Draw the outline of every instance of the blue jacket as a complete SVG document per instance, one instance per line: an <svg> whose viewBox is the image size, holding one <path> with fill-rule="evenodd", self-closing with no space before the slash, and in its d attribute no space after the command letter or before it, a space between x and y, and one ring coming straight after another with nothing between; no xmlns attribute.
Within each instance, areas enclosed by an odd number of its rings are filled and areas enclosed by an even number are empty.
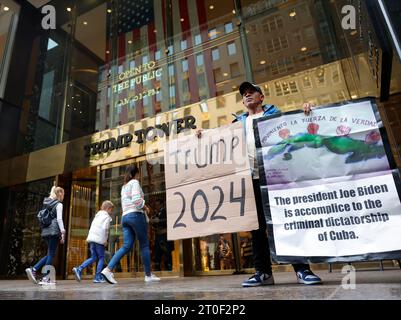
<svg viewBox="0 0 401 320"><path fill-rule="evenodd" d="M263 116L266 116L274 114L280 112L280 111L276 106L268 104L262 106L263 110ZM233 115L235 118L233 121L233 122L242 121L245 127L246 119L250 113L248 112L244 112L243 114L237 115L233 114Z"/></svg>

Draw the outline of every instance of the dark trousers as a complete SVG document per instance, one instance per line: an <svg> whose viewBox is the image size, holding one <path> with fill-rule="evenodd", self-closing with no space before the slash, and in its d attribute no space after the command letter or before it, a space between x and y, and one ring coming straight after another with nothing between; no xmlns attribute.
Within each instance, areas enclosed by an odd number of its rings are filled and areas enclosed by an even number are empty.
<svg viewBox="0 0 401 320"><path fill-rule="evenodd" d="M256 271L265 273L272 274L272 270L269 244L266 232L267 227L263 207L262 198L259 179L253 179L253 185L259 225L259 229L252 231L252 247L254 264ZM308 264L293 264L294 271L304 270L310 268Z"/></svg>

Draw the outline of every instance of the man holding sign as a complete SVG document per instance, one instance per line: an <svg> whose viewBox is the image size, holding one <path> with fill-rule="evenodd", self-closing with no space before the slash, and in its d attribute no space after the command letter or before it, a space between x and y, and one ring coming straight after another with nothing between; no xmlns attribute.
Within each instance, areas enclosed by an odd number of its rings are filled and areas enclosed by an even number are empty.
<svg viewBox="0 0 401 320"><path fill-rule="evenodd" d="M253 186L259 225L259 229L252 231L252 246L254 263L256 271L254 275L242 283L242 287L251 287L263 285L274 284L271 264L269 243L266 232L266 221L263 209L263 205L259 177L259 172L256 154L255 140L253 126L253 120L265 116L271 115L280 112L274 105L263 104L264 96L260 87L248 82L243 82L240 86L239 91L242 97L243 104L247 108L247 112L237 116L234 122L241 121L244 125L246 136L248 155L250 163L253 181ZM308 264L293 264L294 271L296 272L298 282L304 284L317 284L322 282L321 279L312 272ZM311 109L311 105L306 102L303 106L305 113L309 113Z"/></svg>
<svg viewBox="0 0 401 320"><path fill-rule="evenodd" d="M398 233L401 228L401 181L399 171L393 158L385 129L382 124L376 103L373 97L325 105L315 110L313 116L305 117L299 110L273 116L268 119L256 119L254 125L262 194L263 199L269 199L270 205L264 207L268 226L271 254L273 259L281 263L322 263L366 261L399 259L401 255L401 238Z"/></svg>

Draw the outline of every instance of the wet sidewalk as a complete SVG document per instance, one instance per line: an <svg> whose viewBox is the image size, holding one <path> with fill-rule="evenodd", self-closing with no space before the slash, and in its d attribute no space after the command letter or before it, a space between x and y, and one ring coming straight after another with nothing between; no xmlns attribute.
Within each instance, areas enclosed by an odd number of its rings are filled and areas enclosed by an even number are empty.
<svg viewBox="0 0 401 320"><path fill-rule="evenodd" d="M114 285L106 284L95 284L88 280L79 283L74 280L58 281L55 288L45 289L26 280L0 280L0 300L16 299L21 300L124 300L185 300L189 299L206 300L259 300L263 299L274 300L317 300L361 300L370 299L397 300L401 299L401 269L380 271L356 271L356 289L344 289L341 285L344 274L337 270L331 273L326 270L320 270L316 272L325 282L321 285L309 286L297 284L294 272L278 272L274 274L276 285L251 288L242 288L240 283L250 275L209 276L189 277L163 277L160 283L145 283L142 278L132 278L118 279L118 284Z"/></svg>

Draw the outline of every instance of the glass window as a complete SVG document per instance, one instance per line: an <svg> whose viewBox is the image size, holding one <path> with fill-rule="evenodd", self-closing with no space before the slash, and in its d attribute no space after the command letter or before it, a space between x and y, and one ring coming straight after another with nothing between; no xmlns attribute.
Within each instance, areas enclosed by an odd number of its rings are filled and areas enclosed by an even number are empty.
<svg viewBox="0 0 401 320"><path fill-rule="evenodd" d="M309 76L305 76L304 78L303 76L303 87L306 89L308 89L312 87L312 85L311 80Z"/></svg>
<svg viewBox="0 0 401 320"><path fill-rule="evenodd" d="M174 49L173 45L169 45L171 46L168 46L168 55L172 55L174 53Z"/></svg>
<svg viewBox="0 0 401 320"><path fill-rule="evenodd" d="M159 50L155 52L155 58L156 62L158 60L160 60L161 56L161 51Z"/></svg>
<svg viewBox="0 0 401 320"><path fill-rule="evenodd" d="M76 171L72 175L70 214L70 230L68 242L68 248L67 271L70 275L73 267L77 266L90 257L90 253L86 239L90 225L96 213L96 167ZM116 252L112 249L117 249L120 247L112 247L115 243L122 239L121 216L120 214L121 210L119 195L119 190L117 187L107 200L111 200L115 206L115 210L112 214L113 221L111 223L108 252ZM102 181L102 191L109 190L110 186L110 176L111 172L103 172ZM89 275L94 275L93 268L87 268L83 273ZM117 186L122 187L122 180ZM67 229L68 227L65 223Z"/></svg>
<svg viewBox="0 0 401 320"><path fill-rule="evenodd" d="M21 276L24 272L25 268L32 266L39 261L39 259L46 255L47 249L40 235L41 231L37 219L37 213L42 207L44 198L48 196L54 181L54 177L11 187L6 197L3 197L3 201L8 204L9 214L4 216L7 220L3 226L9 228L9 232L4 232L0 233L0 241L3 246L1 261L4 274L10 277ZM59 266L55 265L56 269Z"/></svg>
<svg viewBox="0 0 401 320"><path fill-rule="evenodd" d="M220 58L219 48L213 48L212 51L212 60L215 61L219 60Z"/></svg>
<svg viewBox="0 0 401 320"><path fill-rule="evenodd" d="M217 37L217 31L214 27L212 30L211 28L208 32L209 38L212 39L218 38Z"/></svg>
<svg viewBox="0 0 401 320"><path fill-rule="evenodd" d="M174 66L173 64L169 64L168 67L168 75L171 76L169 77L174 76L175 72L174 74Z"/></svg>
<svg viewBox="0 0 401 320"><path fill-rule="evenodd" d="M5 89L6 82L6 78L8 73L9 63L11 56L11 52L13 45L18 18L19 6L12 1L9 5L6 1L6 4L0 2L0 98L3 97L3 93ZM51 39L49 39L50 46L54 46L57 44ZM50 43L51 40L54 43ZM4 9L7 7L7 10Z"/></svg>
<svg viewBox="0 0 401 320"><path fill-rule="evenodd" d="M170 97L175 97L175 85L173 85L169 87L169 93Z"/></svg>
<svg viewBox="0 0 401 320"><path fill-rule="evenodd" d="M52 103L51 102L53 96L54 74L54 70L52 70L44 75L43 79L42 88L42 93L40 99L39 116L47 120L50 120L51 110Z"/></svg>
<svg viewBox="0 0 401 320"><path fill-rule="evenodd" d="M269 97L270 95L270 88L269 84L265 84L263 90L264 88L263 92L264 90L264 96Z"/></svg>
<svg viewBox="0 0 401 320"><path fill-rule="evenodd" d="M181 43L181 50L183 51L187 49L187 40L182 40Z"/></svg>
<svg viewBox="0 0 401 320"><path fill-rule="evenodd" d="M203 66L204 63L203 54L198 54L196 57L196 63L198 67Z"/></svg>
<svg viewBox="0 0 401 320"><path fill-rule="evenodd" d="M281 83L283 90L284 95L286 95L290 94L290 90L287 82L284 81L282 82Z"/></svg>
<svg viewBox="0 0 401 320"><path fill-rule="evenodd" d="M144 96L143 99L143 105L146 106L149 104L149 96Z"/></svg>
<svg viewBox="0 0 401 320"><path fill-rule="evenodd" d="M232 22L228 22L230 23L227 23L224 25L225 29L225 33L229 33L233 31L233 26Z"/></svg>
<svg viewBox="0 0 401 320"><path fill-rule="evenodd" d="M319 68L316 72L316 82L318 86L324 86L325 84L325 72L323 68Z"/></svg>
<svg viewBox="0 0 401 320"><path fill-rule="evenodd" d="M182 71L184 72L188 71L188 59L183 59L182 62Z"/></svg>
<svg viewBox="0 0 401 320"><path fill-rule="evenodd" d="M195 45L198 45L202 43L201 35L200 34L196 34L198 35L195 35L194 39Z"/></svg>
<svg viewBox="0 0 401 320"><path fill-rule="evenodd" d="M162 91L160 90L158 90L156 94L156 101L159 102L162 100Z"/></svg>
<svg viewBox="0 0 401 320"><path fill-rule="evenodd" d="M219 235L215 235L193 239L193 243L195 250L195 262L196 270L200 271L223 270L230 270L235 268L233 249L232 239L230 234L223 234Z"/></svg>
<svg viewBox="0 0 401 320"><path fill-rule="evenodd" d="M294 81L289 81L289 84L291 93L297 93L298 91L297 83Z"/></svg>
<svg viewBox="0 0 401 320"><path fill-rule="evenodd" d="M275 84L276 97L277 96L282 96L283 94L282 88L280 83L278 82L273 83Z"/></svg>
<svg viewBox="0 0 401 320"><path fill-rule="evenodd" d="M151 256L152 269L156 271L178 271L179 267L179 257L178 242L172 241L167 241L166 228L167 218L165 192L165 183L162 165L155 163L156 159L151 163L144 161L135 162L140 170L140 184L143 191L146 203L152 208L148 225L149 231L149 241ZM121 201L120 194L123 183L123 179L126 165L107 169L102 171L101 201L106 200L110 200L114 203L116 207L113 212L108 246L107 251L111 255L105 259L109 259L123 244L121 221ZM121 259L119 263L115 266L114 272L144 272L139 243L136 241L131 251Z"/></svg>
<svg viewBox="0 0 401 320"><path fill-rule="evenodd" d="M232 42L227 44L228 55L235 55L236 53L236 47L235 42Z"/></svg>

